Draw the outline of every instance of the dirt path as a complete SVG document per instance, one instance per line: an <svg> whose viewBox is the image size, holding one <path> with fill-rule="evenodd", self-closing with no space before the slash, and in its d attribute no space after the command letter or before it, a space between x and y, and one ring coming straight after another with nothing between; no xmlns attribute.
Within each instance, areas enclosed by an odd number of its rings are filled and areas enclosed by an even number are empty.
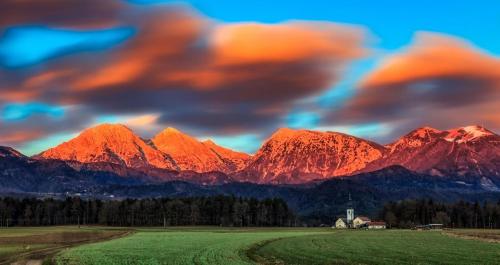
<svg viewBox="0 0 500 265"><path fill-rule="evenodd" d="M453 237L471 240L477 240L492 243L500 243L500 233L491 233L481 232L481 233L470 231L443 231L442 234Z"/></svg>
<svg viewBox="0 0 500 265"><path fill-rule="evenodd" d="M44 261L53 264L53 257L62 250L80 245L104 241L115 239L127 236L135 232L132 230L124 230L120 231L107 231L99 233L87 232L82 233L74 232L68 232L31 236L16 238L10 238L8 242L11 243L50 243L54 245L15 255L15 257L10 257L0 260L0 265L41 265ZM0 242L6 241L6 238L0 238Z"/></svg>

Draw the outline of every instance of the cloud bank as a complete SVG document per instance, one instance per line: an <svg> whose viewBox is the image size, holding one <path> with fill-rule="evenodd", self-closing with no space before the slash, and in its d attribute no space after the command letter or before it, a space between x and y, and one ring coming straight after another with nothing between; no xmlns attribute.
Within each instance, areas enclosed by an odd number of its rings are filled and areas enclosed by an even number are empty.
<svg viewBox="0 0 500 265"><path fill-rule="evenodd" d="M272 129L283 120L284 115L291 109L295 101L318 94L335 84L348 64L366 53L363 47L365 32L362 28L326 22L289 21L277 24L244 23L226 24L208 19L185 7L169 6L158 8L139 7L135 14L131 8L112 2L102 5L85 1L90 6L80 7L62 1L49 1L36 15L33 7L22 5L15 10L23 15L4 17L0 23L5 26L39 22L64 27L92 28L96 25L134 26L136 33L129 40L105 52L76 52L45 61L40 66L1 70L0 102L43 102L49 104L78 108L82 118L71 117L86 124L90 115L147 115L153 113L158 115L157 122L163 125L174 125L202 134L227 134ZM31 130L22 122L8 130ZM53 9L64 9L68 12L63 16L54 16ZM82 21L70 19L74 11ZM42 130L42 134L52 134L55 130ZM15 2L8 1L2 4L7 8ZM67 125L68 130L75 128L76 124ZM6 134L6 129L0 129L0 134Z"/></svg>

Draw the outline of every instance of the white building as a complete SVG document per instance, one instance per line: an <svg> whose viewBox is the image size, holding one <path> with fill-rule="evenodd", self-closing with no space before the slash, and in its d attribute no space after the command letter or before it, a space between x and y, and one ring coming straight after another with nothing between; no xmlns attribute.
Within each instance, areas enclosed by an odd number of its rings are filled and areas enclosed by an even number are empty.
<svg viewBox="0 0 500 265"><path fill-rule="evenodd" d="M347 211L347 216L346 220L348 224L352 224L354 219L354 209L352 208L348 208Z"/></svg>
<svg viewBox="0 0 500 265"><path fill-rule="evenodd" d="M357 216L353 221L353 227L358 228L362 227L363 226L369 222L371 222L370 218L363 216Z"/></svg>
<svg viewBox="0 0 500 265"><path fill-rule="evenodd" d="M352 204L351 196L349 192L349 200L347 205L346 218L338 218L335 223L335 228L349 228L353 227L354 214L354 210Z"/></svg>
<svg viewBox="0 0 500 265"><path fill-rule="evenodd" d="M335 228L342 229L348 228L348 224L346 218L338 218L336 222L335 223Z"/></svg>
<svg viewBox="0 0 500 265"><path fill-rule="evenodd" d="M349 200L347 206L346 214L346 218L341 217L336 220L335 225L331 228L355 228L378 229L386 229L386 223L382 221L373 221L369 218L364 216L358 216L354 219L354 209L352 204L351 196L349 192Z"/></svg>

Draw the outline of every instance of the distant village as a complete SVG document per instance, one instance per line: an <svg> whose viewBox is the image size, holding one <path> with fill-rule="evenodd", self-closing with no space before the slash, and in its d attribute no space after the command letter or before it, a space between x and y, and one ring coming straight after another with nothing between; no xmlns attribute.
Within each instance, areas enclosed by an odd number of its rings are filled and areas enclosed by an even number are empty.
<svg viewBox="0 0 500 265"><path fill-rule="evenodd" d="M354 210L350 194L349 195L349 200L348 207L346 211L346 218L341 217L337 219L333 228L344 229L348 228L361 229L386 229L386 223L383 221L373 221L369 218L365 216L360 216L354 217Z"/></svg>
<svg viewBox="0 0 500 265"><path fill-rule="evenodd" d="M335 225L331 228L344 229L350 228L353 229L386 229L386 222L382 221L374 221L369 218L365 216L359 216L355 217L354 213L354 209L351 198L350 193L349 196L348 207L346 211L346 217L340 217L335 221ZM417 230L428 230L443 229L443 224L437 223L432 224L418 225L411 228Z"/></svg>

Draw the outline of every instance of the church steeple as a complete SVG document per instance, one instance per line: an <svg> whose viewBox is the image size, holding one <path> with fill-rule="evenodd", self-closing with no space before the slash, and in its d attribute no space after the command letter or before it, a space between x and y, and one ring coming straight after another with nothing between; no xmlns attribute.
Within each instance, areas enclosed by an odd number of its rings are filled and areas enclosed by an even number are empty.
<svg viewBox="0 0 500 265"><path fill-rule="evenodd" d="M347 210L347 214L346 219L348 224L351 225L353 221L354 217L354 211L352 203L350 191L349 194L349 200L347 206L348 206Z"/></svg>

